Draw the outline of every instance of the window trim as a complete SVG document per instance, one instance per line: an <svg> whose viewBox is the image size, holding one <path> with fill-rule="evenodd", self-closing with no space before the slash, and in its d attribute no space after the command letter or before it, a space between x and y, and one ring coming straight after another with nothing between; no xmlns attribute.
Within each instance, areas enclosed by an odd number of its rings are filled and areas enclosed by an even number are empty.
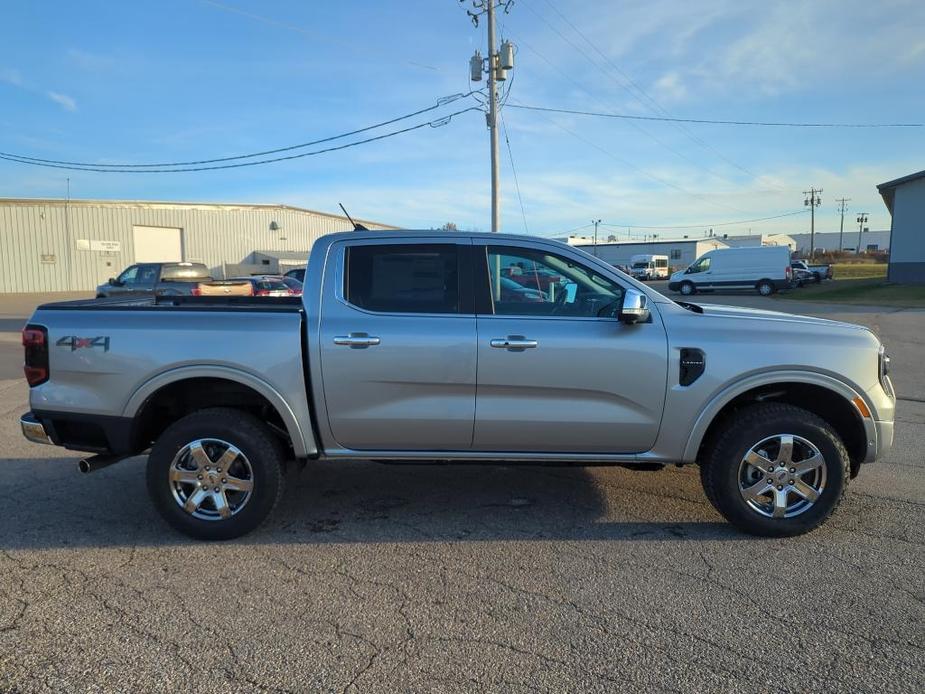
<svg viewBox="0 0 925 694"><path fill-rule="evenodd" d="M335 298L342 304L353 310L373 316L403 317L411 316L439 318L474 317L472 272L471 243L469 239L435 239L430 237L423 239L368 239L344 243L336 251L336 262L333 280ZM348 257L350 248L370 246L453 246L457 255L457 311L445 313L398 311L377 311L354 304L346 296L346 288L349 278Z"/></svg>
<svg viewBox="0 0 925 694"><path fill-rule="evenodd" d="M618 317L518 314L495 314L494 303L490 286L490 278L488 274L488 257L489 247L510 250L514 253L523 252L552 255L580 266L618 285L625 292L629 289L627 285L604 273L598 271L581 260L551 249L529 245L513 245L501 243L477 243L472 246L474 266L473 273L476 315L480 318L529 320L558 320L608 322L621 323Z"/></svg>

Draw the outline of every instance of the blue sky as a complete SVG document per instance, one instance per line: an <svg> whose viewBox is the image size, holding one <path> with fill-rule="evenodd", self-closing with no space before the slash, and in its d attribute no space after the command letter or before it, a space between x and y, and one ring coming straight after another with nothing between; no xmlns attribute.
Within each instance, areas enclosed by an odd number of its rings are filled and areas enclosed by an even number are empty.
<svg viewBox="0 0 925 694"><path fill-rule="evenodd" d="M501 20L503 34L519 47L505 119L529 232L549 236L599 219L613 225L660 226L716 223L769 216L802 209L803 191L812 185L825 189L816 229L838 230L834 198L849 197L848 228L858 210L870 212L870 228L889 228L889 218L874 185L925 168L925 128L898 130L779 129L627 122L511 109L513 103L647 115L658 106L674 116L745 120L922 122L925 118L925 4L918 0L767 2L743 0L623 0L619 3L519 0ZM431 105L440 97L469 90L468 57L485 43L485 29L473 27L457 0L302 2L279 0L170 0L127 2L8 2L0 28L0 150L50 159L137 163L211 158L278 147L344 132ZM463 228L488 229L488 137L483 116L474 110L439 128L427 128L356 148L278 164L215 172L134 175L45 169L0 161L0 197L63 197L68 175L73 197L284 203L335 212L340 201L356 216L412 227L432 227L451 221ZM521 233L525 228L506 146L502 139L503 230ZM808 215L723 228L727 233L808 231ZM660 230L662 237L701 232Z"/></svg>

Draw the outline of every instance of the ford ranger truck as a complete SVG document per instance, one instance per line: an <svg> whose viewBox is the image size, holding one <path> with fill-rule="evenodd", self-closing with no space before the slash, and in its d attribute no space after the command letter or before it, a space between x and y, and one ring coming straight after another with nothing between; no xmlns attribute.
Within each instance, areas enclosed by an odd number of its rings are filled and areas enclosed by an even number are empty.
<svg viewBox="0 0 925 694"><path fill-rule="evenodd" d="M300 461L468 462L512 464L617 465L649 470L671 464L697 465L707 497L724 517L749 534L790 537L816 528L833 513L860 467L885 455L892 445L895 398L883 345L869 329L851 324L767 311L673 301L576 247L529 236L421 231L354 231L321 237L310 252L303 297L135 297L55 303L39 306L22 333L31 410L20 419L23 433L29 440L93 453L78 464L89 472L134 455L147 454L146 481L152 501L167 523L196 539L223 540L246 534L268 517L283 492L285 466ZM506 269L519 268L524 292L508 289Z"/></svg>

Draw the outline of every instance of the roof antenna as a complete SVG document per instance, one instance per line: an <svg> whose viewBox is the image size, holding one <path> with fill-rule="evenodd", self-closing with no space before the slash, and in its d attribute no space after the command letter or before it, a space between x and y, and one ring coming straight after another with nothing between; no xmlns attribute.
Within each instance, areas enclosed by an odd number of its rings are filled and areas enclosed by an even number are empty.
<svg viewBox="0 0 925 694"><path fill-rule="evenodd" d="M350 222L353 226L353 231L369 231L369 229L363 225L355 222L341 203L338 203L340 207Z"/></svg>

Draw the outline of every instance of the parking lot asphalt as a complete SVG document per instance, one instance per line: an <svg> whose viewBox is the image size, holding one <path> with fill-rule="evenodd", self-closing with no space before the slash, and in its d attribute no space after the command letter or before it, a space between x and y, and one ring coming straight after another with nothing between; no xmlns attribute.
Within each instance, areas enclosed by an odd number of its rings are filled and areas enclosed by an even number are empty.
<svg viewBox="0 0 925 694"><path fill-rule="evenodd" d="M876 329L894 356L893 377L900 395L895 447L886 460L864 467L831 521L811 535L785 540L756 539L727 526L705 499L694 468L639 473L619 468L445 466L312 463L296 476L272 521L245 538L224 544L200 544L174 534L155 514L144 489L142 457L87 475L77 474L75 453L28 443L19 434L17 418L28 406L25 384L13 376L0 382L0 692L63 691L602 691L908 692L925 690L925 459L925 311L878 311L872 308L794 303L748 295L698 296L696 300L757 306L861 322ZM21 355L0 345L0 373L18 372ZM29 313L0 299L0 314L15 322ZM18 326L0 322L0 335L15 334Z"/></svg>

